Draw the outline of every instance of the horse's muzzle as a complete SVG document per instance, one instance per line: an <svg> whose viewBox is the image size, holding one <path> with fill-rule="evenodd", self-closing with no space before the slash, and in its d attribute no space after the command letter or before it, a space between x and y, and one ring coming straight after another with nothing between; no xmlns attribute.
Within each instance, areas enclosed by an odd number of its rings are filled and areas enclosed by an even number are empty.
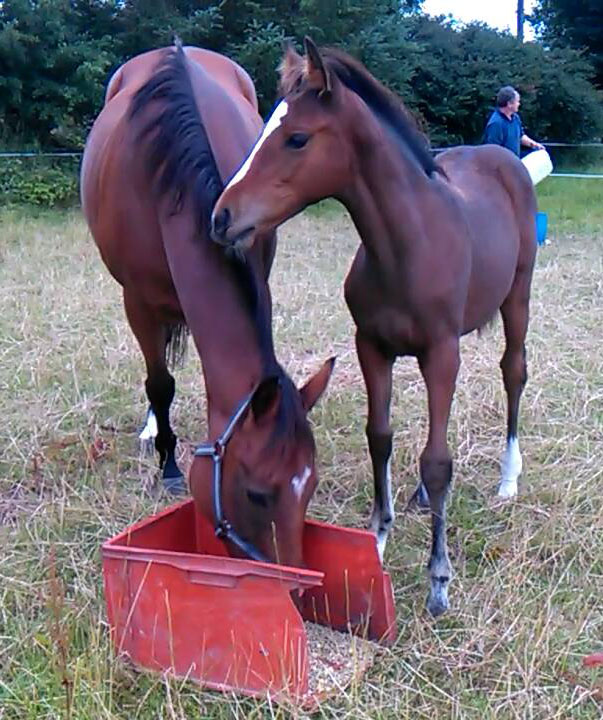
<svg viewBox="0 0 603 720"><path fill-rule="evenodd" d="M250 248L253 244L255 237L255 232L256 228L252 225L240 230L233 226L231 213L228 208L224 208L218 212L212 215L211 232L211 236L214 242L224 247L242 250Z"/></svg>
<svg viewBox="0 0 603 720"><path fill-rule="evenodd" d="M229 229L231 221L231 214L228 208L223 208L217 213L212 213L211 226L211 236L213 241L221 245L229 245L230 243L227 238L228 229Z"/></svg>

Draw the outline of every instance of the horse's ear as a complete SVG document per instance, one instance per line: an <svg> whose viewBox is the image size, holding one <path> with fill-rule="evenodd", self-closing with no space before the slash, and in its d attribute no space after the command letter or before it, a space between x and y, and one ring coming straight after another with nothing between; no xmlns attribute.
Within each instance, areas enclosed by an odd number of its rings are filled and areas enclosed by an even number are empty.
<svg viewBox="0 0 603 720"><path fill-rule="evenodd" d="M287 94L290 90L293 84L292 79L300 75L303 65L303 57L298 54L291 42L288 39L283 45L283 57L278 69L280 77L280 86L282 94Z"/></svg>
<svg viewBox="0 0 603 720"><path fill-rule="evenodd" d="M324 63L323 59L316 45L309 36L305 36L304 41L306 57L306 67L305 72L308 79L312 80L316 79L320 90L319 95L322 96L330 94L331 90L331 81L330 74Z"/></svg>
<svg viewBox="0 0 603 720"><path fill-rule="evenodd" d="M309 412L320 398L327 386L333 370L336 358L333 356L326 361L321 368L299 391L301 396L304 409Z"/></svg>
<svg viewBox="0 0 603 720"><path fill-rule="evenodd" d="M259 384L254 393L250 404L251 410L251 416L256 424L271 418L275 415L279 405L281 394L281 384L278 376L272 376L264 380Z"/></svg>

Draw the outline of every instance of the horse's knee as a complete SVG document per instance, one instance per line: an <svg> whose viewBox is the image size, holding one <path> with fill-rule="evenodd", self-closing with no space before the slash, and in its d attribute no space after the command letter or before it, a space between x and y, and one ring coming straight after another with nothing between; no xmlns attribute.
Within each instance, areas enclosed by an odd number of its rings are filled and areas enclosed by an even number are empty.
<svg viewBox="0 0 603 720"><path fill-rule="evenodd" d="M509 348L506 349L500 362L500 367L502 372L504 384L507 389L518 385L523 388L527 382L527 364L525 347L515 349Z"/></svg>
<svg viewBox="0 0 603 720"><path fill-rule="evenodd" d="M389 458L392 452L392 431L377 431L367 426L366 430L366 434L370 453L373 458L374 456Z"/></svg>
<svg viewBox="0 0 603 720"><path fill-rule="evenodd" d="M145 387L149 401L155 410L170 406L175 394L175 379L167 370L159 376L149 376L145 383Z"/></svg>
<svg viewBox="0 0 603 720"><path fill-rule="evenodd" d="M449 455L442 457L434 457L424 452L420 459L421 480L424 485L428 495L431 505L438 504L445 498L452 479L452 460Z"/></svg>

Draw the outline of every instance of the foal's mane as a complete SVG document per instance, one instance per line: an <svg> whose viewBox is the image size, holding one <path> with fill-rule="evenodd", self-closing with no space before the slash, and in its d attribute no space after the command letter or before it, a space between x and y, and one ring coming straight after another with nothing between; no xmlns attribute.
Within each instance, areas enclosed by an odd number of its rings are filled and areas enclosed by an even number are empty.
<svg viewBox="0 0 603 720"><path fill-rule="evenodd" d="M361 98L382 123L386 124L409 150L426 174L431 177L436 173L446 176L444 170L437 165L430 153L426 136L419 129L415 118L396 95L379 82L361 63L342 51L329 47L320 49L320 53L327 70L333 72L342 83Z"/></svg>

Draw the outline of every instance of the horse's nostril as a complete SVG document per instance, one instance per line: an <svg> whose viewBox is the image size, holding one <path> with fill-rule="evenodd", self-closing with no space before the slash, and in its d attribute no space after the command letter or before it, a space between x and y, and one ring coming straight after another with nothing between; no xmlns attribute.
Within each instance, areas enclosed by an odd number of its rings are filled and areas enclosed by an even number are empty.
<svg viewBox="0 0 603 720"><path fill-rule="evenodd" d="M213 216L212 228L212 232L215 237L222 238L224 237L230 224L231 216L230 212L228 208L224 208Z"/></svg>

